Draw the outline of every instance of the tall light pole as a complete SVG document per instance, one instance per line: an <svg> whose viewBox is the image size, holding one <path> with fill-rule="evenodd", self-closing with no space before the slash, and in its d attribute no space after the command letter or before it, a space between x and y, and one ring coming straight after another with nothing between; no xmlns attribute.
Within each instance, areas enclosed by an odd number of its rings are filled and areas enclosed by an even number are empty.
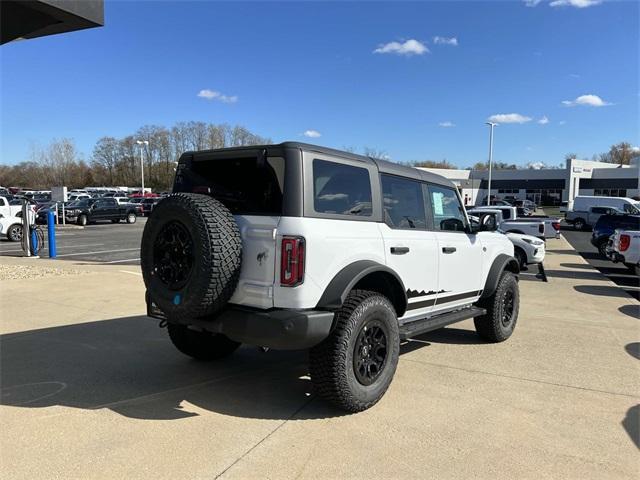
<svg viewBox="0 0 640 480"><path fill-rule="evenodd" d="M143 157L144 149L143 145L149 146L149 142L146 140L137 140L136 143L141 146L140 147L141 169L141 186L142 188L141 193L143 198L145 196L144 177L144 168Z"/></svg>
<svg viewBox="0 0 640 480"><path fill-rule="evenodd" d="M491 199L491 191L492 169L493 145L494 127L499 124L491 122L486 122L486 124L490 126L490 132L489 155L489 167L488 186L487 205L491 205L490 201Z"/></svg>

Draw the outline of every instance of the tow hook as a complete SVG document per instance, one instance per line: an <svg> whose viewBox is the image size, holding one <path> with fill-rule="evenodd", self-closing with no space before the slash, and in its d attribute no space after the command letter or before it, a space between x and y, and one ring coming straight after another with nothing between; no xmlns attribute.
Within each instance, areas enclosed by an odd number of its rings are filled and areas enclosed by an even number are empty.
<svg viewBox="0 0 640 480"><path fill-rule="evenodd" d="M160 321L158 325L159 328L165 328L167 326L168 322L166 319L164 319Z"/></svg>

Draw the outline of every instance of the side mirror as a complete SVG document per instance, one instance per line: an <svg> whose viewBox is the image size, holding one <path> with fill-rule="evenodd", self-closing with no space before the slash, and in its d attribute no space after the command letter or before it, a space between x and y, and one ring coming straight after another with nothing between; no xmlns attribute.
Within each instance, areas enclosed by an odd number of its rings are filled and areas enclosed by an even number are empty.
<svg viewBox="0 0 640 480"><path fill-rule="evenodd" d="M491 214L487 214L480 217L480 231L497 231L497 222L495 216Z"/></svg>

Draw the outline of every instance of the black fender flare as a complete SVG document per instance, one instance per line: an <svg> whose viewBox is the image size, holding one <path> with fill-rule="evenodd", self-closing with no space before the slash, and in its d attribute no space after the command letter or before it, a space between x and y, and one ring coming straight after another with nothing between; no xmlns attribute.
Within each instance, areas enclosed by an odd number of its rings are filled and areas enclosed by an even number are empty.
<svg viewBox="0 0 640 480"><path fill-rule="evenodd" d="M507 270L517 274L520 270L517 260L513 257L505 254L499 254L494 260L492 265L490 268L481 297L482 300L492 296L495 292L497 288L498 282L503 271Z"/></svg>
<svg viewBox="0 0 640 480"><path fill-rule="evenodd" d="M391 275L398 283L402 291L402 298L398 299L402 304L399 309L398 316L402 315L406 309L407 303L406 290L400 276L392 269L384 265L371 260L361 260L352 263L340 270L329 283L323 293L318 303L316 308L324 310L336 310L341 308L348 294L359 281L368 275L377 272L382 272Z"/></svg>

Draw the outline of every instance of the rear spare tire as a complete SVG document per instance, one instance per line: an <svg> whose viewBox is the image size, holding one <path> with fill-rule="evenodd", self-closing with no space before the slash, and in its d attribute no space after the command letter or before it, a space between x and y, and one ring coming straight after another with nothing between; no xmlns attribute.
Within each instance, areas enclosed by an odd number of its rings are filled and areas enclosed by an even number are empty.
<svg viewBox="0 0 640 480"><path fill-rule="evenodd" d="M150 297L167 316L174 319L208 317L220 311L233 295L239 279L242 256L242 246L240 232L233 216L225 206L214 198L202 194L178 193L168 197L158 204L145 226L141 246L141 268L145 284Z"/></svg>

